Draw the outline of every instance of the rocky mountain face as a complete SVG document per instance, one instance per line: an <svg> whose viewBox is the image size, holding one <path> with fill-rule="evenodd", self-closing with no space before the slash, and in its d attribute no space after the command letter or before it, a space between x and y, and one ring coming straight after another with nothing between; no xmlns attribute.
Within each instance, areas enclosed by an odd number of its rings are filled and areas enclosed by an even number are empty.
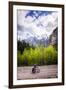
<svg viewBox="0 0 66 90"><path fill-rule="evenodd" d="M41 37L43 38L39 39L36 37L29 37L26 39L24 39L25 42L30 44L31 45L35 46L39 45L48 46L50 42L49 41L49 37L45 36L47 37Z"/></svg>
<svg viewBox="0 0 66 90"><path fill-rule="evenodd" d="M27 43L29 43L29 44L34 46L41 45L45 46L45 47L49 45L50 43L52 46L53 43L57 43L57 38L58 40L57 36L58 38L57 31L58 33L58 28L57 28L55 29L54 29L52 33L49 37L45 34L41 36L41 38L38 36L31 36L28 34L27 33L27 38L26 39L22 39Z"/></svg>
<svg viewBox="0 0 66 90"><path fill-rule="evenodd" d="M50 44L53 45L57 45L58 41L58 28L56 28L56 30L55 28L50 36Z"/></svg>

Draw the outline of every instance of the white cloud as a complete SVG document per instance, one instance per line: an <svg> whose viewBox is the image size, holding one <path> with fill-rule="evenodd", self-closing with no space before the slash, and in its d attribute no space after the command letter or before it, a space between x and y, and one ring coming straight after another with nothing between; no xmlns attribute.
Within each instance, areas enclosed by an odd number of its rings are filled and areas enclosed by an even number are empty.
<svg viewBox="0 0 66 90"><path fill-rule="evenodd" d="M26 14L30 11L24 10L18 10L18 24L23 26L24 25L25 25L26 21L25 23L25 18Z"/></svg>
<svg viewBox="0 0 66 90"><path fill-rule="evenodd" d="M40 38L44 35L47 35L48 36L52 33L53 29L57 27L58 23L58 13L56 12L54 12L45 16L44 14L38 17L38 19L35 19L35 15L34 17L28 16L25 18L26 14L30 11L19 10L18 13L18 24L21 26L25 27L21 35L19 36L17 37L19 37L22 39L27 38L27 34L28 32L30 37L32 33L33 35L33 36L37 37L38 35ZM33 13L35 14L36 13L37 16L37 13L36 12ZM36 21L33 21L34 20ZM26 28L26 29L25 30L25 28ZM22 36L23 37L21 37L21 36Z"/></svg>
<svg viewBox="0 0 66 90"><path fill-rule="evenodd" d="M26 18L25 22L31 24L29 23L33 23L31 22L35 19L30 16L27 17L29 18Z"/></svg>

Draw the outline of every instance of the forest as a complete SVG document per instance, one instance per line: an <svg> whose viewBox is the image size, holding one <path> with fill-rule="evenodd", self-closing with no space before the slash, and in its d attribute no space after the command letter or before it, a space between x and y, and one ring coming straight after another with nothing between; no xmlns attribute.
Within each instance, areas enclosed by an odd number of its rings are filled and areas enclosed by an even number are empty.
<svg viewBox="0 0 66 90"><path fill-rule="evenodd" d="M29 44L30 43L26 43L23 39L23 41L18 40L17 43L17 66L31 66L35 64L40 66L45 65L53 65L58 63L57 60L58 62L57 58L58 60L58 52L56 48L56 46L50 45L49 45L46 47L43 45L34 46Z"/></svg>

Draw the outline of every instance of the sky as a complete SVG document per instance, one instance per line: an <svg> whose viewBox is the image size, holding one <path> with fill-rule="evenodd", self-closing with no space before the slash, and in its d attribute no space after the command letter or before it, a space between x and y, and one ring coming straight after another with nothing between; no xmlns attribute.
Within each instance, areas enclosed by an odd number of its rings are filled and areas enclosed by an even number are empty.
<svg viewBox="0 0 66 90"><path fill-rule="evenodd" d="M55 28L58 27L58 12L54 11L44 11L30 10L26 10L18 9L17 12L17 27L18 39L22 40L25 39L29 38L30 37L35 37L39 39L43 38L44 36L45 38L50 36Z"/></svg>

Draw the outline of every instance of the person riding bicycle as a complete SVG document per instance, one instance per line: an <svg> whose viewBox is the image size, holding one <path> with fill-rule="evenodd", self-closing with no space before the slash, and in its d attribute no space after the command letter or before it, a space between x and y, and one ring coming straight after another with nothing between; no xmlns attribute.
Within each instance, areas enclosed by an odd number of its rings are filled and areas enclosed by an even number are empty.
<svg viewBox="0 0 66 90"><path fill-rule="evenodd" d="M40 70L36 64L35 64L33 68L32 69L32 73L39 73L40 71Z"/></svg>

